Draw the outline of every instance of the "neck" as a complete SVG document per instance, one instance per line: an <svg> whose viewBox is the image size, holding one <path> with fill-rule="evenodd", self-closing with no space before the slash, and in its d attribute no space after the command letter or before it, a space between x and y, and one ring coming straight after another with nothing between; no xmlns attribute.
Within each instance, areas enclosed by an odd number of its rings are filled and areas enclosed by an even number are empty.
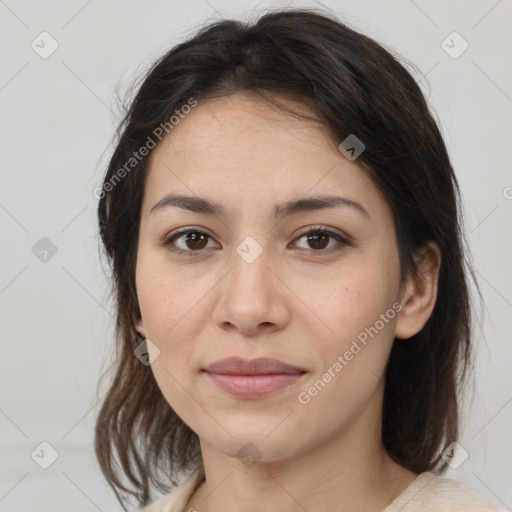
<svg viewBox="0 0 512 512"><path fill-rule="evenodd" d="M226 455L201 438L201 449L206 480L195 494L185 510L193 508L199 512L218 512L229 510L240 512L254 512L269 508L286 512L305 510L309 512L324 512L328 510L359 512L380 512L394 500L414 479L417 475L400 466L389 457L382 446L380 416L375 417L375 407L368 407L351 426L325 442L286 460L269 461L261 460L253 465L247 465L239 459Z"/></svg>

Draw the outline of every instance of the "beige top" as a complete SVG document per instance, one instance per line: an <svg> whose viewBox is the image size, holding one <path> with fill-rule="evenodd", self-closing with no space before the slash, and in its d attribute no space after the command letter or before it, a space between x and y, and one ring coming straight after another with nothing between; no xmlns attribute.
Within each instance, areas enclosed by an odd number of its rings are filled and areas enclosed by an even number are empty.
<svg viewBox="0 0 512 512"><path fill-rule="evenodd" d="M501 509L474 493L454 480L443 477L430 472L423 472L382 512L504 512ZM148 507L142 512L186 512L185 507L194 492L199 486L203 479L203 473L197 468L182 483L166 496Z"/></svg>

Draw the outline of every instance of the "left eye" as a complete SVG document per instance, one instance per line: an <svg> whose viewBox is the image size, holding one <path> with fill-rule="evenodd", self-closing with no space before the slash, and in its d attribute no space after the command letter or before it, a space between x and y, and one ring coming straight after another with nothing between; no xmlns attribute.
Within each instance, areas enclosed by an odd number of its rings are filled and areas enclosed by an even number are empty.
<svg viewBox="0 0 512 512"><path fill-rule="evenodd" d="M302 234L298 240L305 239L309 247L302 247L302 248L316 252L320 252L331 248L336 245L336 241L340 246L346 245L347 241L345 238L338 234L328 230L314 229Z"/></svg>

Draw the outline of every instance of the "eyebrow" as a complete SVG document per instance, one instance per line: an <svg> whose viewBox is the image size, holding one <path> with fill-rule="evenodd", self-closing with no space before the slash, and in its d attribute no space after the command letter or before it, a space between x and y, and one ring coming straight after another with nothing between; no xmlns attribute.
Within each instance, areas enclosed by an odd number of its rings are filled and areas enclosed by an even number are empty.
<svg viewBox="0 0 512 512"><path fill-rule="evenodd" d="M370 219L370 216L364 207L359 203L351 199L337 195L319 195L321 196L307 197L298 199L275 205L273 212L274 219L278 220L284 217L305 212L328 208L343 207L351 208ZM154 205L151 209L150 214L163 209L171 207L177 207L197 213L203 214L220 216L224 214L224 207L219 204L197 196L192 196L169 194Z"/></svg>

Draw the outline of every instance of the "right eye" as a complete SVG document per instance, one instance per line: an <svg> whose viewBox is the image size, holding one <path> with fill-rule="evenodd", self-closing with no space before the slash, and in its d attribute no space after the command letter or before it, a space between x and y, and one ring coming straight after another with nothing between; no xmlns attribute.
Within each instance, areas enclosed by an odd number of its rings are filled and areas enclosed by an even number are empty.
<svg viewBox="0 0 512 512"><path fill-rule="evenodd" d="M180 254L189 253L190 256L194 253L198 253L208 248L208 239L213 240L208 234L200 230L187 228L179 231L171 233L164 238L162 245L169 249L171 251Z"/></svg>

